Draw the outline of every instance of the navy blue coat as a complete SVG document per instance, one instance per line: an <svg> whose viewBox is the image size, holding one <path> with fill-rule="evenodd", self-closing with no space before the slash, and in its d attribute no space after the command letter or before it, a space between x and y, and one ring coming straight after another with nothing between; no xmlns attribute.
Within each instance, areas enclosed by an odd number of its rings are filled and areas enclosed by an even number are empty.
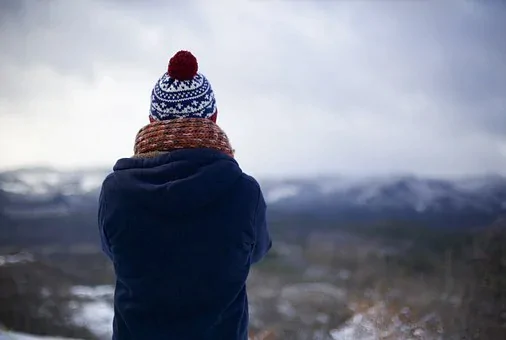
<svg viewBox="0 0 506 340"><path fill-rule="evenodd" d="M243 173L234 158L210 149L177 150L154 158L141 159L129 158L120 159L102 185L99 209L99 227L103 249L113 262L117 278L114 300L113 340L247 340L248 304L245 284L251 265L261 260L271 247L271 241L266 224L266 206L259 184L251 177Z"/></svg>

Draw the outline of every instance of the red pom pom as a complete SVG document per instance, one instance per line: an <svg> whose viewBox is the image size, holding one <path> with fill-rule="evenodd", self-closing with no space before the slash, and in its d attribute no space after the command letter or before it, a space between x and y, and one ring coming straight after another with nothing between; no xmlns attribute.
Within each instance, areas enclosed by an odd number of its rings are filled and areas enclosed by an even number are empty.
<svg viewBox="0 0 506 340"><path fill-rule="evenodd" d="M168 75L172 78L178 80L190 80L194 78L197 74L198 70L198 63L196 58L191 52L187 51L179 51L170 59L168 67Z"/></svg>

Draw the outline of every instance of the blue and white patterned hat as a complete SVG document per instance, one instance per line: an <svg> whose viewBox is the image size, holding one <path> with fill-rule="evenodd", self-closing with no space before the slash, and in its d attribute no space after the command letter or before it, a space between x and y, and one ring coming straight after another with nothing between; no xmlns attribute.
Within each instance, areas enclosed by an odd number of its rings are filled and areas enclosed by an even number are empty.
<svg viewBox="0 0 506 340"><path fill-rule="evenodd" d="M198 72L198 64L196 59L189 51L179 51L169 61L168 71L158 80L151 94L150 119L153 121L169 120L179 118L210 118L217 112L216 103L213 91L209 82L204 75Z"/></svg>

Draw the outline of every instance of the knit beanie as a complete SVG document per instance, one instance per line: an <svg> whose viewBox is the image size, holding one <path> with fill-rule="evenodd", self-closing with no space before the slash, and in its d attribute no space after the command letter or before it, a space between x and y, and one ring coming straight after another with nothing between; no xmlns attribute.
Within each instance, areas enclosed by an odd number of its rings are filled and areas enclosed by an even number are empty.
<svg viewBox="0 0 506 340"><path fill-rule="evenodd" d="M215 121L217 112L216 101L210 84L206 77L198 72L198 62L194 55L188 51L179 51L170 59L167 72L163 74L156 84L151 94L150 117L150 121L163 121L181 118L209 118Z"/></svg>

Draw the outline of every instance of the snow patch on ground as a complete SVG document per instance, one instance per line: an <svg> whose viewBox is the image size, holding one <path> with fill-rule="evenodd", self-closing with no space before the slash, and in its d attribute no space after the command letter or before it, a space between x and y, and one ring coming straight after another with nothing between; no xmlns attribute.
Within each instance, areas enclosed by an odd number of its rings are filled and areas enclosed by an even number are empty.
<svg viewBox="0 0 506 340"><path fill-rule="evenodd" d="M85 327L101 339L111 338L112 334L113 310L111 305L104 301L95 301L86 303L77 309L73 317L73 322L77 325Z"/></svg>
<svg viewBox="0 0 506 340"><path fill-rule="evenodd" d="M0 255L0 266L8 265L11 264L15 264L31 262L33 261L33 257L30 253L21 253L6 255Z"/></svg>
<svg viewBox="0 0 506 340"><path fill-rule="evenodd" d="M104 285L100 286L91 287L87 286L75 286L71 288L71 294L77 297L81 298L94 299L98 299L112 297L114 293L114 287L109 285Z"/></svg>
<svg viewBox="0 0 506 340"><path fill-rule="evenodd" d="M379 303L363 312L356 314L342 326L329 332L333 340L367 340L390 339L417 339L421 337L425 340L443 340L443 330L438 316L433 313L428 314L419 320L408 320L410 317L410 312L408 308L403 309L398 314L390 312L384 303Z"/></svg>
<svg viewBox="0 0 506 340"><path fill-rule="evenodd" d="M73 323L79 326L85 327L101 339L108 339L112 338L113 308L111 301L114 293L114 287L105 285L92 287L86 286L75 286L71 288L71 293L81 301L71 304L71 309L74 310L72 319Z"/></svg>

